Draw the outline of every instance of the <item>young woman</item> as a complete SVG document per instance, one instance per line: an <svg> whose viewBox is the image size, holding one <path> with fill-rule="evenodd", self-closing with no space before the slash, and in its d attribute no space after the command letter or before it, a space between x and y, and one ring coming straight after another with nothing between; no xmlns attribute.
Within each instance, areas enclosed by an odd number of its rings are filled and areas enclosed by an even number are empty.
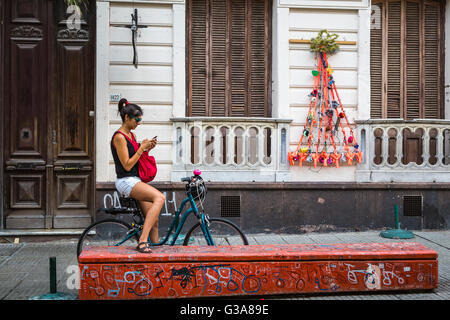
<svg viewBox="0 0 450 320"><path fill-rule="evenodd" d="M143 151L153 149L157 143L156 138L151 140L145 139L141 142L139 148L136 152L132 143L137 144L135 135L132 131L139 125L142 120L143 111L138 105L130 103L124 98L119 101L118 108L122 123L121 127L114 134L111 141L111 149L114 159L117 178L115 185L117 190L126 197L131 197L139 201L142 210L145 216L145 220L141 236L136 250L143 253L150 253L151 249L148 240L149 234L151 243L156 243L159 241L158 228L158 218L165 201L165 196L155 188L141 181L139 177L138 161Z"/></svg>

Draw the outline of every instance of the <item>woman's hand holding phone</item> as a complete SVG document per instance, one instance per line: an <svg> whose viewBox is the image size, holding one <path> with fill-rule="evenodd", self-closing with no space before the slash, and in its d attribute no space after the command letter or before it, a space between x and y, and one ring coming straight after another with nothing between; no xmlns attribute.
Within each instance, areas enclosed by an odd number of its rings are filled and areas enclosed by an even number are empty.
<svg viewBox="0 0 450 320"><path fill-rule="evenodd" d="M153 139L149 141L151 141L151 145L150 149L152 149L156 146L157 142L157 136L156 136L152 138Z"/></svg>
<svg viewBox="0 0 450 320"><path fill-rule="evenodd" d="M152 140L144 139L143 140L141 143L141 146L145 152L146 151L149 150L152 146L153 142Z"/></svg>

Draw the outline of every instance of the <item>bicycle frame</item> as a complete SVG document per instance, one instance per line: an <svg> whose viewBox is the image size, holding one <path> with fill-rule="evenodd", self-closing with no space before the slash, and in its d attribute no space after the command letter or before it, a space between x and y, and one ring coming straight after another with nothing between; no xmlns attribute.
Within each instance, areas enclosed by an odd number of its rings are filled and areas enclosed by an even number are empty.
<svg viewBox="0 0 450 320"><path fill-rule="evenodd" d="M208 245L214 245L209 229L205 220L205 214L199 212L194 200L191 194L188 195L182 202L176 212L170 227L166 235L163 240L157 243L152 243L149 237L148 242L153 246L158 246L166 244L171 234L175 227L176 227L175 233L173 237L172 242L168 245L172 246L174 245L188 216L193 212L196 216L200 216L200 226ZM135 235L141 231L136 229L132 232L123 240L116 245L117 247ZM184 208L187 203L191 205L182 216L180 221L179 219L180 215Z"/></svg>

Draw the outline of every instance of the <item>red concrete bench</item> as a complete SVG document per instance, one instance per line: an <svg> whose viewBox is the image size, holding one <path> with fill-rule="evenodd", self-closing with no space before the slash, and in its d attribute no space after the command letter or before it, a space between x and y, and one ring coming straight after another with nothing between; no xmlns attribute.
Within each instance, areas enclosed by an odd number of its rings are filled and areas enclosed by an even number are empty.
<svg viewBox="0 0 450 320"><path fill-rule="evenodd" d="M276 294L354 292L397 290L417 290L432 289L438 287L438 261L436 252L418 243L362 243L358 244L322 244L263 245L210 247L206 246L164 246L154 248L152 254L140 254L130 247L91 247L79 256L80 280L79 299L124 299L227 296L244 295L272 295Z"/></svg>

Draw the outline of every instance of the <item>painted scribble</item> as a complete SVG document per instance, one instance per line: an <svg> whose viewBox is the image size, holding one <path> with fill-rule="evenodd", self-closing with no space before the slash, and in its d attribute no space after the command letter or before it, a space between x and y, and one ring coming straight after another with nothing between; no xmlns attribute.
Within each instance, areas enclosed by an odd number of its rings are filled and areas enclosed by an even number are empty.
<svg viewBox="0 0 450 320"><path fill-rule="evenodd" d="M377 245L348 244L346 245L251 246L233 247L171 247L152 254L151 262L137 262L133 260L137 253L130 248L105 247L101 248L101 254L127 257L128 261L101 262L80 264L80 299L126 299L196 297L308 293L318 292L327 293L357 291L429 289L437 287L437 267L438 263L436 259L388 259L360 260L351 255L357 251L376 252ZM254 261L240 261L239 256L253 254L251 250L259 250L260 258ZM410 252L411 248L393 245L391 247L398 251ZM200 255L217 257L211 261L199 259ZM322 254L326 257L335 252L335 258L321 259L316 258ZM301 257L297 259L290 259L294 255ZM218 255L223 261L217 260Z"/></svg>
<svg viewBox="0 0 450 320"><path fill-rule="evenodd" d="M184 264L130 265L82 265L80 297L92 297L106 299L153 297L231 296L236 295L318 292L360 291L368 290L413 289L421 282L432 286L436 280L431 275L435 266L420 270L411 264L390 263L391 269L386 269L386 264L374 262L356 262L348 263L342 262L324 263L320 264L309 262L297 264L282 262L261 262L257 265L240 263L226 264ZM405 269L411 271L405 273L399 271ZM409 278L407 283L404 278Z"/></svg>

